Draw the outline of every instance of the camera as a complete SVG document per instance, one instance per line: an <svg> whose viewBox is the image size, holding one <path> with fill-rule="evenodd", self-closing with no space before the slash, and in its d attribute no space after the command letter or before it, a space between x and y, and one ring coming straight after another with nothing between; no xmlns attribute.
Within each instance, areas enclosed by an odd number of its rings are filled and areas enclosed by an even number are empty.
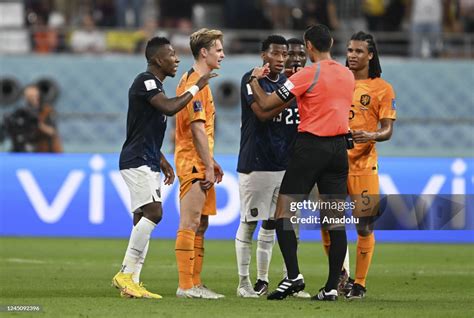
<svg viewBox="0 0 474 318"><path fill-rule="evenodd" d="M30 152L34 151L34 144L37 138L38 126L39 119L37 113L25 108L21 108L4 117L4 121L3 126L4 134L10 137L12 142L12 152Z"/></svg>

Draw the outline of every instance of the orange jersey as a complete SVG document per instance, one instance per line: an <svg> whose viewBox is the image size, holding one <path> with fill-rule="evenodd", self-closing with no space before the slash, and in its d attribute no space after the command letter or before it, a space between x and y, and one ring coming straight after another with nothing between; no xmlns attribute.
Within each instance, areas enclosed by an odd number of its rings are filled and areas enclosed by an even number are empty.
<svg viewBox="0 0 474 318"><path fill-rule="evenodd" d="M356 84L349 119L350 130L363 130L373 132L378 130L378 124L381 119L387 118L395 120L396 116L395 94L391 85L387 82L380 78L369 79L363 80L356 80ZM377 163L377 155L375 142L356 144L354 148L348 151L349 161L349 175L368 175L377 174L378 170Z"/></svg>
<svg viewBox="0 0 474 318"><path fill-rule="evenodd" d="M204 172L205 168L203 163L198 154L194 145L190 126L192 122L200 120L205 122L205 128L208 140L211 156L213 158L215 109L209 84L195 95L188 105L179 112L176 117L175 158L175 164L178 177L183 177L198 172ZM184 93L187 89L196 84L200 76L192 69L183 75L176 90L176 95L178 96Z"/></svg>

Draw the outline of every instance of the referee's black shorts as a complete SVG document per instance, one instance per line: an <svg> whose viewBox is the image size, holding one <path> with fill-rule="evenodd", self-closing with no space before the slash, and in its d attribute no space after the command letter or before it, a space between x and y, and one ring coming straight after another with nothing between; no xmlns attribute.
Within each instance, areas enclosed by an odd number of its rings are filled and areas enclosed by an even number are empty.
<svg viewBox="0 0 474 318"><path fill-rule="evenodd" d="M321 137L308 133L298 133L292 155L289 160L289 164L281 184L280 191L281 194L303 195L308 195L311 191L315 184L317 184L319 193L331 195L347 195L348 162L348 158L345 139L343 135L331 137Z"/></svg>

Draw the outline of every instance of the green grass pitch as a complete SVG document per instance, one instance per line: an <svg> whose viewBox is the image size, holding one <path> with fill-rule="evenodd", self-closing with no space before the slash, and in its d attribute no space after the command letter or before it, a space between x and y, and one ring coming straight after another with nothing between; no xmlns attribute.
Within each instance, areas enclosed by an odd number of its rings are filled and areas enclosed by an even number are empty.
<svg viewBox="0 0 474 318"><path fill-rule="evenodd" d="M41 305L43 309L41 313L10 313L0 312L0 317L231 317L287 317L291 318L308 317L474 317L474 250L472 245L414 244L386 244L378 243L369 276L367 298L361 301L317 302L299 299L289 299L282 301L268 301L264 299L249 300L236 297L237 277L233 241L207 241L203 277L206 284L211 288L227 296L223 300L177 299L175 295L177 280L174 251L174 240L155 240L151 242L147 260L142 273L142 279L150 290L162 294L164 299L160 300L140 299L121 299L118 291L110 286L111 279L118 270L127 244L127 240L96 239L9 238L0 238L0 305ZM327 262L319 242L305 242L300 245L300 268L305 277L308 292L313 294L324 284L327 273ZM281 277L282 261L278 246L275 246L270 272L270 285L273 290ZM252 280L255 280L255 257L253 253L252 262ZM356 261L352 256L351 262L352 272ZM354 256L354 243L351 243L351 255Z"/></svg>

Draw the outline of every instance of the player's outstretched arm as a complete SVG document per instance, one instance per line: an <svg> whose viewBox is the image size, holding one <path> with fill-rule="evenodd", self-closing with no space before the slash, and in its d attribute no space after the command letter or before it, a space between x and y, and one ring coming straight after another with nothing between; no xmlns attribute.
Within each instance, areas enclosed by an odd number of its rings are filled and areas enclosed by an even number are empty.
<svg viewBox="0 0 474 318"><path fill-rule="evenodd" d="M183 108L191 101L195 94L203 88L208 84L210 79L218 75L215 73L209 73L200 77L196 84L191 87L181 95L173 98L166 97L163 93L156 94L150 101L153 106L159 110L164 114L168 116L172 116L178 112Z"/></svg>
<svg viewBox="0 0 474 318"><path fill-rule="evenodd" d="M253 70L249 80L249 84L251 88L256 102L258 106L264 111L269 111L282 106L285 102L281 100L274 91L271 95L267 95L260 86L257 80L264 77L264 76L268 75L269 71L269 65L268 63L261 67L257 67Z"/></svg>

